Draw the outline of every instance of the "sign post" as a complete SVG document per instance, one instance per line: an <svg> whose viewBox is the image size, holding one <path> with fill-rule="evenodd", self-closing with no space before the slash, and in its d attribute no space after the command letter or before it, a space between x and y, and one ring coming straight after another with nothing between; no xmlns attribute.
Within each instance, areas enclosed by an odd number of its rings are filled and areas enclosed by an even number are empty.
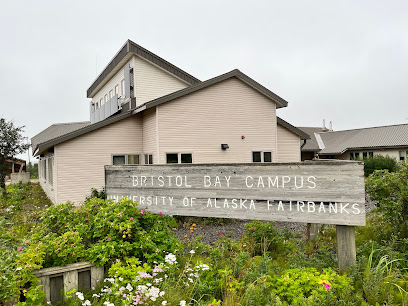
<svg viewBox="0 0 408 306"><path fill-rule="evenodd" d="M140 207L156 213L176 215L295 222L337 225L337 231L339 266L342 271L355 260L355 249L354 226L365 226L365 200L363 163L354 161L309 161L311 162L276 164L195 164L172 165L120 166L105 166L105 186L107 198L117 201L124 197L138 202Z"/></svg>

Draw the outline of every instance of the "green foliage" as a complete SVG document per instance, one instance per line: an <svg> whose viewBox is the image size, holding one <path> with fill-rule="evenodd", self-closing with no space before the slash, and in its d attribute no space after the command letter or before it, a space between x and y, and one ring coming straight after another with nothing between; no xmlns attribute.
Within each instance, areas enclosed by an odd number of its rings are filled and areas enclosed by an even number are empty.
<svg viewBox="0 0 408 306"><path fill-rule="evenodd" d="M31 173L30 174L30 178L33 179L37 179L39 178L38 173L38 163L34 163L34 164L30 162L27 165L27 172Z"/></svg>
<svg viewBox="0 0 408 306"><path fill-rule="evenodd" d="M377 170L388 170L388 172L394 172L398 170L398 161L394 158L387 155L388 156L379 155L375 155L375 156L364 158L364 173L366 177L367 177L373 173Z"/></svg>
<svg viewBox="0 0 408 306"><path fill-rule="evenodd" d="M0 118L0 186L3 190L3 194L6 194L5 178L8 172L10 164L15 158L19 154L25 152L29 147L29 145L24 143L24 138L22 135L24 127L15 127L13 121L7 121L3 118Z"/></svg>
<svg viewBox="0 0 408 306"><path fill-rule="evenodd" d="M408 238L408 163L402 163L400 169L396 172L391 173L387 170L375 171L366 181L366 190L369 194L372 200L378 202L377 206L379 210L384 216L386 222L393 226L394 233L399 237L404 238Z"/></svg>
<svg viewBox="0 0 408 306"><path fill-rule="evenodd" d="M93 188L91 190L91 194L87 196L86 195L85 202L89 202L90 200L94 198L103 199L103 200L106 199L106 193L104 188L102 188L99 192L97 189Z"/></svg>

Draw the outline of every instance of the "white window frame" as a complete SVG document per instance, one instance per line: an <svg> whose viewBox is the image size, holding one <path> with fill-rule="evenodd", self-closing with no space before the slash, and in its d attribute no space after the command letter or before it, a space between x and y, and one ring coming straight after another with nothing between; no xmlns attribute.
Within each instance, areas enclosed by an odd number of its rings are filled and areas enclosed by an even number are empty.
<svg viewBox="0 0 408 306"><path fill-rule="evenodd" d="M121 81L121 91L122 97L125 97L125 81L123 78Z"/></svg>
<svg viewBox="0 0 408 306"><path fill-rule="evenodd" d="M177 164L182 164L181 161L181 154L191 154L191 158L192 160L191 164L193 164L194 162L194 154L191 152L166 152L165 154L165 158L166 164L170 164L172 163L167 163L167 155L170 154L177 154L178 160ZM185 164L189 164L191 163L182 163ZM174 164L176 164L175 162Z"/></svg>
<svg viewBox="0 0 408 306"><path fill-rule="evenodd" d="M113 90L113 89L109 91L109 99L112 99L114 95Z"/></svg>
<svg viewBox="0 0 408 306"><path fill-rule="evenodd" d="M129 161L128 159L129 155L135 155L139 156L139 164L130 164L133 165L142 165L141 160L142 162L141 157L144 155L140 153L125 153L127 154L121 153L117 153L119 154L112 154L111 157L111 164L114 165L113 162L113 158L116 156L124 156L125 158L125 165L129 165Z"/></svg>
<svg viewBox="0 0 408 306"><path fill-rule="evenodd" d="M144 155L144 159L143 161L145 165L149 165L154 163L154 159L153 157L154 157L152 153L145 153ZM152 156L152 162L151 164L150 162L150 158L148 157ZM146 158L147 156L147 161L148 161L146 164Z"/></svg>
<svg viewBox="0 0 408 306"><path fill-rule="evenodd" d="M119 85L116 85L115 88L115 95L119 96Z"/></svg>
<svg viewBox="0 0 408 306"><path fill-rule="evenodd" d="M264 163L273 163L273 151L271 150L265 149L267 150L255 150L251 151L251 157L252 163L257 163L255 164ZM261 154L261 161L259 162L254 162L253 157L253 153L255 153L256 152L260 152ZM265 162L264 159L264 153L271 153L271 161L269 162Z"/></svg>

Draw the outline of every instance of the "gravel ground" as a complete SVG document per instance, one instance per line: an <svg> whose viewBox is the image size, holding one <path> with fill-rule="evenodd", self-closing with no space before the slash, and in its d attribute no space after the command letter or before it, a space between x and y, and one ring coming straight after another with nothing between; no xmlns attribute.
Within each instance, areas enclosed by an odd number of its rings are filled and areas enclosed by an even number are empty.
<svg viewBox="0 0 408 306"><path fill-rule="evenodd" d="M251 220L234 220L225 222L222 224L205 224L196 222L196 226L193 233L190 233L190 228L193 222L181 224L175 231L175 235L182 241L193 239L198 236L202 237L201 241L205 244L213 244L222 236L223 236L239 240L245 231L244 226L247 223L251 222ZM286 222L276 222L277 228L288 228L294 232L301 232L306 233L306 223ZM366 198L365 209L367 213L375 207L375 202L372 201L367 194Z"/></svg>

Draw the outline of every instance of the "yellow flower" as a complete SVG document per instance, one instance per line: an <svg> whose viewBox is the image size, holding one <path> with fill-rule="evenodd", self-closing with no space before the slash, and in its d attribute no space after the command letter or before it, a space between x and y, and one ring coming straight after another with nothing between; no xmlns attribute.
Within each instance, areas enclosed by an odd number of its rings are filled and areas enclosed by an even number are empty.
<svg viewBox="0 0 408 306"><path fill-rule="evenodd" d="M121 236L124 238L126 238L126 235Z"/></svg>

